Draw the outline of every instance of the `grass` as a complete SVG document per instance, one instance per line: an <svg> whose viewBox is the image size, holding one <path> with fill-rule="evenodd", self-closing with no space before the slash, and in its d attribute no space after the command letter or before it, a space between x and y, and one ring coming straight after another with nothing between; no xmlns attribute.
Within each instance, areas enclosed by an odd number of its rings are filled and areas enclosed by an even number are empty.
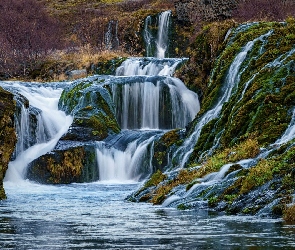
<svg viewBox="0 0 295 250"><path fill-rule="evenodd" d="M293 222L294 224L295 220L295 204L293 204L291 205L286 207L285 211L284 209L283 217L286 222Z"/></svg>
<svg viewBox="0 0 295 250"><path fill-rule="evenodd" d="M115 59L128 57L128 54L120 51L98 51L93 48L87 46L85 47L81 47L72 52L67 52L66 50L56 51L49 55L39 63L38 69L32 72L32 74L28 76L40 82L45 81L59 81L68 80L67 71L85 69L90 72L91 65L101 64L105 64L110 61Z"/></svg>

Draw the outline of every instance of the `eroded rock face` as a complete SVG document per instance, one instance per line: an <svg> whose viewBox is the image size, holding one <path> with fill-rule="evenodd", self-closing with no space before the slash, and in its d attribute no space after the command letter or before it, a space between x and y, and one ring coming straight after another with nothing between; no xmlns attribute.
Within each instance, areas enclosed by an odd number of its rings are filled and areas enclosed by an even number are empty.
<svg viewBox="0 0 295 250"><path fill-rule="evenodd" d="M16 135L14 127L14 116L15 108L14 95L0 88L0 200L6 198L5 192L3 186L3 180L12 154L16 143Z"/></svg>
<svg viewBox="0 0 295 250"><path fill-rule="evenodd" d="M238 0L175 0L174 2L178 20L180 21L187 22L210 21L223 20L231 17L232 12L236 7Z"/></svg>

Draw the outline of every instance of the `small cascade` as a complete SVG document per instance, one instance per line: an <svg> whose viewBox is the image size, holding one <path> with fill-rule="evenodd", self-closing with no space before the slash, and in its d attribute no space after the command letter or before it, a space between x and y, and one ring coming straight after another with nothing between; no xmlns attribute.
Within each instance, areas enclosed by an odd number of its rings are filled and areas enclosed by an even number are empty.
<svg viewBox="0 0 295 250"><path fill-rule="evenodd" d="M171 10L163 12L158 16L157 25L158 23L157 30L158 30L157 35L153 33L150 27L153 25L152 19L149 15L146 19L145 22L144 34L144 38L146 46L146 56L149 57L165 58L168 47L168 40L169 26L170 24Z"/></svg>
<svg viewBox="0 0 295 250"><path fill-rule="evenodd" d="M45 84L43 85L36 83L4 82L0 82L0 86L16 95L17 101L20 111L19 116L16 117L15 121L15 125L17 133L18 141L14 155L15 160L10 163L5 179L8 181L18 181L24 178L26 168L29 163L38 157L53 149L59 139L68 129L73 120L70 116L66 116L64 112L58 110L58 102L63 88L56 88ZM19 95L23 96L22 99L26 98L29 105L27 108L20 100Z"/></svg>
<svg viewBox="0 0 295 250"><path fill-rule="evenodd" d="M105 142L97 142L97 159L99 170L100 181L119 182L138 181L145 177L153 171L152 158L153 153L152 148L153 141L160 136L163 132L151 131L128 131L126 130L110 139Z"/></svg>
<svg viewBox="0 0 295 250"><path fill-rule="evenodd" d="M209 122L214 119L217 118L221 111L224 103L228 101L233 93L233 91L237 86L240 80L241 75L243 71L242 65L245 60L248 53L253 47L256 42L261 40L269 36L271 31L247 43L237 55L230 66L222 88L222 96L218 100L217 104L212 109L208 111L201 117L199 121L196 125L193 132L190 136L178 150L174 153L173 158L178 159L180 167L183 168L188 160L191 154L192 153L201 133L202 128Z"/></svg>
<svg viewBox="0 0 295 250"><path fill-rule="evenodd" d="M107 50L114 50L118 49L119 45L118 30L118 21L112 20L108 22L108 28L106 33L105 36L105 46Z"/></svg>
<svg viewBox="0 0 295 250"><path fill-rule="evenodd" d="M146 75L153 76L151 75L168 76L172 76L174 73L177 67L178 67L187 60L186 58L182 59L183 58L167 58L163 59L153 58L130 58L123 62L121 66L117 68L116 73L117 76L127 76L142 75Z"/></svg>
<svg viewBox="0 0 295 250"><path fill-rule="evenodd" d="M15 123L15 127L18 138L17 143L15 148L14 157L18 155L27 149L31 146L38 143L42 143L48 141L50 138L49 129L46 128L46 123L45 125L42 116L42 111L34 107L30 107L26 108L24 104L17 99L17 106L19 110L18 115L16 115Z"/></svg>
<svg viewBox="0 0 295 250"><path fill-rule="evenodd" d="M294 108L292 116L291 121L288 127L284 133L274 144L275 145L280 145L292 140L295 138L295 108Z"/></svg>
<svg viewBox="0 0 295 250"><path fill-rule="evenodd" d="M171 11L166 11L162 13L161 14L159 18L159 24L158 37L156 42L157 46L157 57L160 58L165 58L166 53L168 46L168 40L169 22L171 14Z"/></svg>
<svg viewBox="0 0 295 250"><path fill-rule="evenodd" d="M193 119L199 110L198 96L193 92L187 89L183 83L179 79L168 77L143 77L132 78L131 82L120 85L116 84L112 85L113 98L115 105L117 119L122 129L140 129L144 128L153 129L162 129L183 128Z"/></svg>
<svg viewBox="0 0 295 250"><path fill-rule="evenodd" d="M149 28L149 27L152 23L152 20L150 16L149 16L145 19L144 34L144 39L146 46L146 55L147 57L151 57L152 55L152 49L153 37Z"/></svg>

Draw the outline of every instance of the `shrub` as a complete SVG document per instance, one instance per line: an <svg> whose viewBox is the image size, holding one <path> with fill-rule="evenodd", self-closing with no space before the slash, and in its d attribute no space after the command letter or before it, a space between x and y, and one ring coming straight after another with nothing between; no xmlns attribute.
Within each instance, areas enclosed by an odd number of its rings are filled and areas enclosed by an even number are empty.
<svg viewBox="0 0 295 250"><path fill-rule="evenodd" d="M272 0L244 0L239 2L236 9L233 13L233 18L239 21L258 20L269 20L274 21L283 20L287 18L288 16L293 15L294 17L295 11L295 5L294 1L286 0L282 1Z"/></svg>
<svg viewBox="0 0 295 250"><path fill-rule="evenodd" d="M0 72L10 75L21 74L26 75L31 67L32 68L38 59L48 53L50 50L58 48L61 46L61 41L59 33L60 28L58 22L47 14L42 4L39 3L35 0L1 0L0 7L0 40L1 44L0 55Z"/></svg>

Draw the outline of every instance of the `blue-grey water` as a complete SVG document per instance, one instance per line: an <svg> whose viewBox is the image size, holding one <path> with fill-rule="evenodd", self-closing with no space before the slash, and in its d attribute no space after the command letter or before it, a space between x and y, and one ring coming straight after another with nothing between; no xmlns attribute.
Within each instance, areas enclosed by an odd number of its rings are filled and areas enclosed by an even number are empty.
<svg viewBox="0 0 295 250"><path fill-rule="evenodd" d="M217 215L211 215L204 211L179 211L175 209L162 207L144 203L132 203L124 199L137 188L140 183L126 184L114 184L100 183L78 184L51 186L41 185L25 182L18 184L6 182L5 186L7 191L8 199L0 202L0 249L295 249L295 225L287 225L283 221L266 218Z"/></svg>

